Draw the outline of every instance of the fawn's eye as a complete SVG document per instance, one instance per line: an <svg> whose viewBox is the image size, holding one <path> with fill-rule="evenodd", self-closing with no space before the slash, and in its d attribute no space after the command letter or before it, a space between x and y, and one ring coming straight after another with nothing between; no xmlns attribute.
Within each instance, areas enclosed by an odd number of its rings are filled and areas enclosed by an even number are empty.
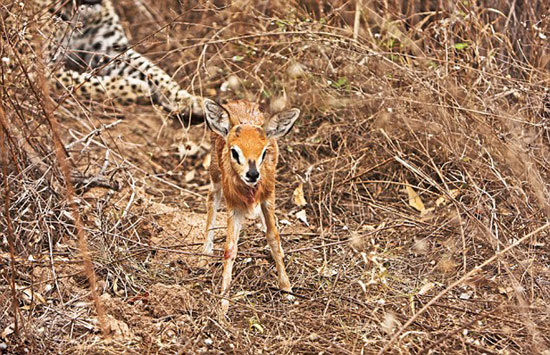
<svg viewBox="0 0 550 355"><path fill-rule="evenodd" d="M261 162L263 163L265 159L267 151L267 149L265 149L262 154L261 158Z"/></svg>
<svg viewBox="0 0 550 355"><path fill-rule="evenodd" d="M241 164L239 158L239 154L236 149L232 148L231 149L231 154L233 158L239 165Z"/></svg>

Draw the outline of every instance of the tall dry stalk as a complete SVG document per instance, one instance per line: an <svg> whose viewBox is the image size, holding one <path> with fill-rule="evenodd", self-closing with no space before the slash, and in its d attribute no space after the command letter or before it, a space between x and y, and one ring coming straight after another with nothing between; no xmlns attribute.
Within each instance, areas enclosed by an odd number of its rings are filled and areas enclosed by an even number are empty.
<svg viewBox="0 0 550 355"><path fill-rule="evenodd" d="M80 255L82 258L84 271L88 280L92 300L95 306L101 331L104 336L108 336L109 330L106 321L105 311L98 294L96 276L88 247L87 238L83 227L74 187L72 180L71 170L67 161L66 151L59 135L59 125L53 111L53 103L50 96L48 83L45 77L46 67L42 61L38 60L38 64L36 72L39 89L42 95L44 113L51 128L51 132L55 147L55 154L65 182L65 196L67 202L70 207L78 240ZM37 57L42 58L41 50L37 50L38 54ZM39 44L36 48L40 48Z"/></svg>

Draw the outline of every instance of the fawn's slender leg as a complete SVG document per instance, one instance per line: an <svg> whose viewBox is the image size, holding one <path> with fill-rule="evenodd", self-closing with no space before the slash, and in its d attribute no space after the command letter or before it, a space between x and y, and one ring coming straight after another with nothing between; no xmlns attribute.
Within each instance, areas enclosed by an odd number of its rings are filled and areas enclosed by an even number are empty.
<svg viewBox="0 0 550 355"><path fill-rule="evenodd" d="M274 193L268 199L261 204L262 211L265 218L267 230L266 234L267 240L271 250L272 256L275 262L278 275L278 285L281 290L291 292L291 288L289 280L283 260L284 254L283 250L281 246L280 237L276 225L274 211ZM293 295L287 294L286 299L292 299Z"/></svg>
<svg viewBox="0 0 550 355"><path fill-rule="evenodd" d="M221 199L221 183L212 183L212 186L208 194L207 201L207 214L205 234L203 247L202 254L213 255L213 238L214 236L213 225L215 222L217 212ZM201 263L203 266L208 262L204 257L201 261Z"/></svg>
<svg viewBox="0 0 550 355"><path fill-rule="evenodd" d="M224 252L224 266L222 282L221 294L224 298L227 296L228 290L231 283L233 265L237 255L239 234L245 214L237 210L229 210L227 229L227 235ZM229 301L225 298L221 301L223 315L227 313L229 305Z"/></svg>
<svg viewBox="0 0 550 355"><path fill-rule="evenodd" d="M263 232L265 233L267 231L265 219L263 212L261 209L261 205L257 205L255 209L255 213L256 217L259 216L260 220L260 225L259 229Z"/></svg>

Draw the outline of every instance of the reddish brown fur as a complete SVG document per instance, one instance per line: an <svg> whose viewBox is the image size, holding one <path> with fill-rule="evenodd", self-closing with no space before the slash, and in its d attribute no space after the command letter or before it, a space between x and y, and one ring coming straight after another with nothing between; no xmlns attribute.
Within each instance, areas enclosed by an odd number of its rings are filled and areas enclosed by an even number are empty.
<svg viewBox="0 0 550 355"><path fill-rule="evenodd" d="M210 175L213 182L221 182L224 197L228 208L237 208L249 210L258 203L267 199L275 190L275 173L278 160L278 146L275 138L267 140L263 131L256 126L263 126L265 119L257 104L242 100L229 103L223 107L229 112L231 123L239 128L238 135L232 130L226 140L216 133L212 132L211 137L213 144L213 155L210 167ZM245 184L237 173L232 169L231 164L228 145L237 144L242 151L245 157L258 159L266 143L268 144L266 157L260 169L261 179L255 187L251 187Z"/></svg>

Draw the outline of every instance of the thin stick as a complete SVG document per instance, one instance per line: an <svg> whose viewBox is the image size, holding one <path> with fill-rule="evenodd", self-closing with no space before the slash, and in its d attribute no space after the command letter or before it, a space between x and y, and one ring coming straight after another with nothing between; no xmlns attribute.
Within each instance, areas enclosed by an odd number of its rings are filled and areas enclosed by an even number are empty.
<svg viewBox="0 0 550 355"><path fill-rule="evenodd" d="M429 301L426 305L415 314L399 329L379 353L382 354L388 351L390 347L398 338L401 333L406 329L422 314L442 297L455 287L461 284L472 276L481 271L483 267L488 265L509 251L522 243L526 240L550 227L550 223L548 223L519 239L517 241L501 251L496 253L490 258L481 264L475 267L458 280L456 281Z"/></svg>
<svg viewBox="0 0 550 355"><path fill-rule="evenodd" d="M358 39L359 33L360 20L361 10L361 0L356 0L355 14L354 21L353 39L356 41Z"/></svg>
<svg viewBox="0 0 550 355"><path fill-rule="evenodd" d="M59 125L55 116L53 113L52 104L46 80L44 76L45 68L43 67L44 63L41 63L42 67L37 70L37 77L44 96L43 105L43 109L46 117L50 125L55 147L55 151L60 170L62 171L66 185L66 197L74 219L74 225L77 232L79 248L82 255L84 270L90 286L91 296L95 306L99 321L99 325L103 335L106 336L108 332L104 309L97 293L96 277L88 248L86 234L85 234L75 196L75 191L66 157L66 150L59 136Z"/></svg>
<svg viewBox="0 0 550 355"><path fill-rule="evenodd" d="M335 186L336 188L341 186L351 181L363 176L376 169L384 165L389 162L394 160L394 157L390 157L382 162L375 165L362 172L347 179Z"/></svg>

